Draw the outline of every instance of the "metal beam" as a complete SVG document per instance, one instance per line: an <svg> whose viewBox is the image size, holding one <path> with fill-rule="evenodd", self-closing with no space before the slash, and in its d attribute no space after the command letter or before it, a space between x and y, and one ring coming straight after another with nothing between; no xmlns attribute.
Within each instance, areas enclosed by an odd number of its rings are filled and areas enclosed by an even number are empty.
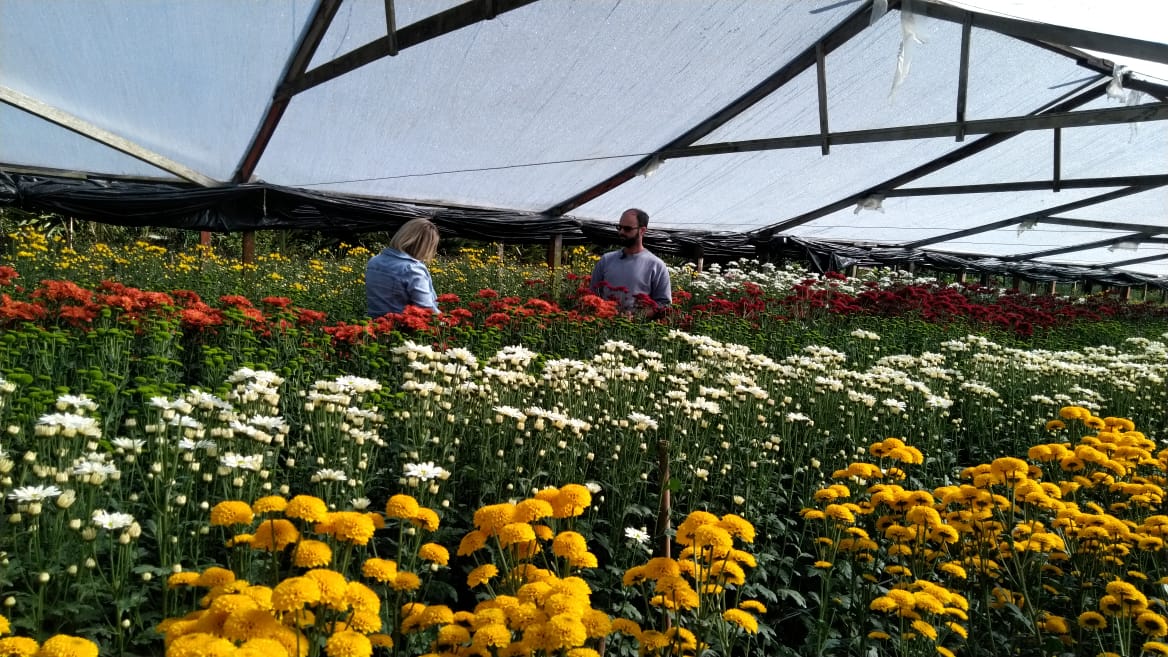
<svg viewBox="0 0 1168 657"><path fill-rule="evenodd" d="M1113 262L1101 265L1094 266L1094 268L1109 269L1116 267L1128 266L1138 264L1164 259L1168 259L1168 253L1153 255L1121 261Z"/></svg>
<svg viewBox="0 0 1168 657"><path fill-rule="evenodd" d="M830 203L819 208L752 232L753 236L766 237L790 228L805 224L851 206L873 194L896 188L991 148L1021 133L1014 132L988 135L966 144L944 155L868 188ZM1036 114L1065 112L1092 101L1105 94L1105 86L1097 79L1084 84L1034 112Z"/></svg>
<svg viewBox="0 0 1168 657"><path fill-rule="evenodd" d="M1047 217L1040 220L1039 224L1050 224L1063 226L1111 230L1121 230L1154 235L1168 233L1168 226L1161 226L1140 224L1111 222L1067 218Z"/></svg>
<svg viewBox="0 0 1168 657"><path fill-rule="evenodd" d="M275 90L267 111L242 158L239 166L233 176L234 182L245 183L249 181L261 156L266 149L290 101L290 95L282 94L281 89L303 74L338 10L342 0L321 0L313 17L288 62L280 83Z"/></svg>
<svg viewBox="0 0 1168 657"><path fill-rule="evenodd" d="M1000 260L1011 262L1025 260L1030 260L1097 248L1109 246L1123 242L1164 242L1168 244L1168 240L1157 240L1153 238L1147 238L1143 233L1135 233L1122 236L1071 246L1004 257Z"/></svg>
<svg viewBox="0 0 1168 657"><path fill-rule="evenodd" d="M871 15L871 2L863 2L862 6L841 22L819 41L802 51L754 87L706 119L664 146L663 149L678 149L691 145L744 112L816 64L817 50L821 49L825 56L868 27ZM655 155L649 154L617 173L591 187L553 206L543 213L550 216L561 216L632 179Z"/></svg>
<svg viewBox="0 0 1168 657"><path fill-rule="evenodd" d="M1052 180L1037 180L1035 181L1023 181L979 184L903 188L877 191L884 198L964 194L997 193L1024 191L1043 191L1052 189ZM1154 175L1110 177L1071 179L1060 180L1060 187L1066 189L1075 189L1113 187L1124 187L1136 185L1163 186L1168 184L1168 174Z"/></svg>
<svg viewBox="0 0 1168 657"><path fill-rule="evenodd" d="M968 82L968 76L971 36L972 17L967 15L962 24L958 86L956 115L955 120L959 127L956 136L958 142L964 141L965 135L964 124L965 120Z"/></svg>
<svg viewBox="0 0 1168 657"><path fill-rule="evenodd" d="M968 11L964 9L932 2L925 2L916 4L917 12L930 17L960 24L972 13L972 26L1020 38L1032 39L1160 63L1168 64L1168 43L1161 43L1080 29Z"/></svg>
<svg viewBox="0 0 1168 657"><path fill-rule="evenodd" d="M181 178L206 187L218 186L220 182L216 180L114 133L99 127L63 110L47 104L8 87L0 86L0 101L60 126Z"/></svg>
<svg viewBox="0 0 1168 657"><path fill-rule="evenodd" d="M1084 199L994 222L978 226L900 245L905 249L914 249L934 244L963 238L972 235L990 231L1029 221L1042 220L1054 214L1074 210L1149 190L1152 186L1133 186Z"/></svg>
<svg viewBox="0 0 1168 657"><path fill-rule="evenodd" d="M1012 133L1068 127L1079 127L1153 121L1168 120L1168 101L1135 106L988 119L839 132L827 135L831 145L856 144L950 137L966 134L983 134ZM657 154L662 160L678 158L784 149L814 147L823 144L823 135L815 134L706 144L664 149Z"/></svg>
<svg viewBox="0 0 1168 657"><path fill-rule="evenodd" d="M370 63L405 49L532 3L537 0L472 0L397 30L394 44L388 36L379 38L337 58L308 71L284 87L283 93L291 96L336 78Z"/></svg>

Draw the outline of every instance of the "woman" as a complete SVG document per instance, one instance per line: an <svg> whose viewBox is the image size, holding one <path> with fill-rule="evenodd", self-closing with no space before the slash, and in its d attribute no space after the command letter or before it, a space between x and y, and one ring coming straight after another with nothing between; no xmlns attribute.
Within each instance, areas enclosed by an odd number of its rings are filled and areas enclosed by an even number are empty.
<svg viewBox="0 0 1168 657"><path fill-rule="evenodd" d="M402 313L407 305L423 307L438 313L436 294L427 265L435 257L439 241L439 232L435 225L425 218L418 218L405 223L395 234L388 247L368 262L365 277L368 317L379 317L387 313Z"/></svg>

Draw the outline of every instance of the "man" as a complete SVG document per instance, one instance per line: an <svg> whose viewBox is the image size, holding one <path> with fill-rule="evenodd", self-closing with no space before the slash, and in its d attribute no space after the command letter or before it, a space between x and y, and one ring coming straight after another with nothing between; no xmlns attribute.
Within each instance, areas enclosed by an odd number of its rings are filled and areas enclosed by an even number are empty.
<svg viewBox="0 0 1168 657"><path fill-rule="evenodd" d="M591 290L603 298L616 300L622 312L644 314L651 316L670 305L672 300L670 275L664 262L644 247L643 238L647 228L649 215L642 210L634 208L622 212L618 224L618 242L623 248L604 254L594 267L591 278Z"/></svg>

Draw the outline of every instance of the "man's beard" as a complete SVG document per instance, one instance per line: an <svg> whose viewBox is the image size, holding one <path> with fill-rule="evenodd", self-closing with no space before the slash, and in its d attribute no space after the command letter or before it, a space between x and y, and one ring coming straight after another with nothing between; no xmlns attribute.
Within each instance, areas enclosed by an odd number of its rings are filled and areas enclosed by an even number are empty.
<svg viewBox="0 0 1168 657"><path fill-rule="evenodd" d="M618 244L622 247L633 247L636 243L636 237L618 237Z"/></svg>

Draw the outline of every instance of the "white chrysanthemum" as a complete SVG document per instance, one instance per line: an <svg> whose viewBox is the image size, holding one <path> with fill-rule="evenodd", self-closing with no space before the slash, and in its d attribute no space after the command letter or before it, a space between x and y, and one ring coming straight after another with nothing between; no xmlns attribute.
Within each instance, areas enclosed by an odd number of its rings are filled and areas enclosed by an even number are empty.
<svg viewBox="0 0 1168 657"><path fill-rule="evenodd" d="M311 478L313 482L325 482L329 481L338 482L343 482L348 481L348 477L343 471L335 469L325 468L316 471L312 478Z"/></svg>
<svg viewBox="0 0 1168 657"><path fill-rule="evenodd" d="M335 381L341 391L354 393L364 393L379 390L383 387L377 380L350 375L337 377Z"/></svg>
<svg viewBox="0 0 1168 657"><path fill-rule="evenodd" d="M27 503L40 502L61 495L63 491L54 485L34 485L15 488L8 494L8 498L19 503Z"/></svg>
<svg viewBox="0 0 1168 657"><path fill-rule="evenodd" d="M181 438L178 443L179 448L186 451L193 451L197 449L207 449L215 447L215 442L208 440L194 440L187 438Z"/></svg>
<svg viewBox="0 0 1168 657"><path fill-rule="evenodd" d="M231 469L239 469L253 471L258 471L262 468L263 462L263 457L261 454L251 455L243 455L229 452L220 457L220 464L224 467Z"/></svg>
<svg viewBox="0 0 1168 657"><path fill-rule="evenodd" d="M785 421L790 423L799 422L805 422L810 426L814 425L812 418L802 413L796 412L790 412L785 415Z"/></svg>
<svg viewBox="0 0 1168 657"><path fill-rule="evenodd" d="M852 331L850 335L857 338L867 340L878 341L881 339L879 335L873 332L858 328Z"/></svg>
<svg viewBox="0 0 1168 657"><path fill-rule="evenodd" d="M98 407L95 401L85 395L75 395L65 394L59 396L56 401L56 408L62 411L71 410L88 410L90 411L97 410Z"/></svg>
<svg viewBox="0 0 1168 657"><path fill-rule="evenodd" d="M651 429L655 431L658 427L657 421L653 418L647 415L640 413L634 412L629 414L628 418L632 423L635 430L639 431L643 431Z"/></svg>
<svg viewBox="0 0 1168 657"><path fill-rule="evenodd" d="M928 396L925 401L926 406L933 408L938 408L945 409L950 408L953 404L952 400L944 397L932 395L934 396Z"/></svg>
<svg viewBox="0 0 1168 657"><path fill-rule="evenodd" d="M38 419L38 430L48 429L51 435L61 434L66 437L72 437L78 435L89 437L101 437L101 430L95 418L69 413L52 413L44 415Z"/></svg>
<svg viewBox="0 0 1168 657"><path fill-rule="evenodd" d="M429 481L435 479L446 479L450 476L450 472L432 462L424 462L422 463L410 463L403 466L404 473L407 478L415 478L421 481Z"/></svg>
<svg viewBox="0 0 1168 657"><path fill-rule="evenodd" d="M585 488L587 488L592 495L598 495L602 490L602 486L598 483L593 481L589 481L584 484Z"/></svg>
<svg viewBox="0 0 1168 657"><path fill-rule="evenodd" d="M208 409L225 410L232 410L232 405L228 402L220 398L213 394L198 390L189 390L186 395L186 400L191 404L197 407Z"/></svg>
<svg viewBox="0 0 1168 657"><path fill-rule="evenodd" d="M288 432L289 426L281 416L275 416L253 415L246 420L251 425L267 431L283 433Z"/></svg>
<svg viewBox="0 0 1168 657"><path fill-rule="evenodd" d="M358 498L354 498L349 501L353 509L359 511L367 509L372 503L370 499L366 497L362 497Z"/></svg>
<svg viewBox="0 0 1168 657"><path fill-rule="evenodd" d="M647 531L643 528L626 527L624 531L625 537L641 545L645 545L648 544L651 538Z"/></svg>
<svg viewBox="0 0 1168 657"><path fill-rule="evenodd" d="M134 517L128 513L114 512L109 512L102 509L94 510L92 516L92 521L94 525L102 529L113 530L127 527L134 523Z"/></svg>
<svg viewBox="0 0 1168 657"><path fill-rule="evenodd" d="M514 407L502 405L503 406L497 406L493 409L496 414L518 420L524 420L528 417L524 412Z"/></svg>
<svg viewBox="0 0 1168 657"><path fill-rule="evenodd" d="M891 398L886 398L881 400L881 404L895 414L905 411L906 407L906 402Z"/></svg>
<svg viewBox="0 0 1168 657"><path fill-rule="evenodd" d="M103 463L99 461L91 460L82 460L75 463L71 471L72 476L85 477L93 475L98 475L106 477L112 476L120 472L118 468L112 464Z"/></svg>
<svg viewBox="0 0 1168 657"><path fill-rule="evenodd" d="M147 443L144 440L121 437L117 437L110 442L117 448L136 453L140 453Z"/></svg>

